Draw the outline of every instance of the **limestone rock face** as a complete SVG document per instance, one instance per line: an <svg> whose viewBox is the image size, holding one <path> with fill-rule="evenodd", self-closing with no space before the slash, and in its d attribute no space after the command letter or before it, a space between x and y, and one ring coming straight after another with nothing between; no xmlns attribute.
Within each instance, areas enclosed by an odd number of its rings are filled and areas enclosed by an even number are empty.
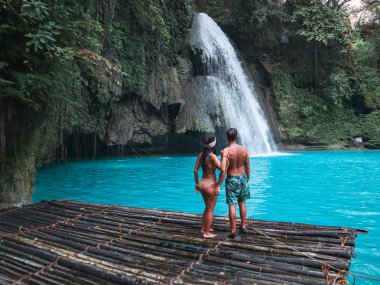
<svg viewBox="0 0 380 285"><path fill-rule="evenodd" d="M9 180L5 189L0 189L0 209L16 205L20 205L29 202L31 198L35 180L36 172L36 153L38 142L31 146L31 152L20 161L18 166L13 173L13 176Z"/></svg>
<svg viewBox="0 0 380 285"><path fill-rule="evenodd" d="M86 65L78 61L78 63L81 68L82 76L88 80L88 89L91 94L102 94L100 93L111 94L115 99L120 99L122 92L122 66L120 62L117 57L113 54L109 52L102 56L94 52L87 50L82 50L78 52L77 51L76 56L81 59L91 59L87 61L84 61L88 64Z"/></svg>
<svg viewBox="0 0 380 285"><path fill-rule="evenodd" d="M180 95L181 91L181 84L178 75L177 69L174 67L169 67L168 70L163 70L160 61L157 66L155 66L148 79L147 87L143 95L143 100L148 102L158 110L159 110L165 105L179 103L181 103L181 99Z"/></svg>
<svg viewBox="0 0 380 285"><path fill-rule="evenodd" d="M108 143L111 145L125 145L129 142L145 145L152 145L152 138L167 134L170 130L170 125L158 113L150 112L151 107L147 103L143 103L137 98L124 101L119 102L112 112L114 112L114 116L111 121L111 126L108 133Z"/></svg>
<svg viewBox="0 0 380 285"><path fill-rule="evenodd" d="M102 68L108 71L104 74L106 74L106 77L104 81L108 82L108 84L109 92L113 94L119 99L122 94L122 74L121 69L122 71L122 66L120 62L113 54L109 53L105 55L106 61L102 64L107 66Z"/></svg>
<svg viewBox="0 0 380 285"><path fill-rule="evenodd" d="M104 139L110 145L126 145L131 142L142 146L155 147L155 142L162 142L156 138L167 136L175 137L190 134L197 136L206 132L216 132L215 127L222 126L224 122L221 113L222 106L218 96L223 90L222 82L216 78L208 75L213 68L213 63L205 56L203 50L192 46L186 42L188 52L186 57L178 57L176 66L163 68L160 61L153 67L148 79L145 91L141 96L135 95L129 95L120 100L112 110L112 117L109 128L105 133Z"/></svg>
<svg viewBox="0 0 380 285"><path fill-rule="evenodd" d="M175 121L176 125L176 132L179 134L183 134L189 131L202 132L216 132L215 127L221 126L223 125L222 110L222 105L219 99L218 95L222 92L221 87L221 83L217 78L202 76L198 76L193 78L184 86L182 95L184 99L184 103L179 112L178 116Z"/></svg>
<svg viewBox="0 0 380 285"><path fill-rule="evenodd" d="M117 145L121 146L133 143L143 146L155 146L156 139L174 132L174 120L178 116L178 112L185 102L182 95L184 87L192 75L191 62L187 59L178 56L177 61L177 65L169 67L165 67L160 60L156 63L148 77L147 83L145 91L142 95L130 94L126 95L119 101L115 105L112 109L112 116L102 138L109 145Z"/></svg>

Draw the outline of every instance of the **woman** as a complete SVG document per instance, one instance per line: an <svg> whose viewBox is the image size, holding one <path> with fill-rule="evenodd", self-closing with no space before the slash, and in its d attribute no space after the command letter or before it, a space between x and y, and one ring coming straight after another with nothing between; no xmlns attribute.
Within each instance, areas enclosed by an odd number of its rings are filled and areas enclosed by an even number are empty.
<svg viewBox="0 0 380 285"><path fill-rule="evenodd" d="M206 207L206 208L203 214L202 225L201 233L204 238L215 238L217 235L210 232L210 229L213 217L213 213L220 190L220 185L217 184L215 170L216 172L216 168L220 169L224 169L226 164L226 160L223 156L221 164L216 155L216 139L215 135L206 135L204 138L204 150L199 155L195 165L194 171L194 175L196 186L196 194L199 190L203 197ZM198 172L201 166L203 173L201 181L199 181Z"/></svg>

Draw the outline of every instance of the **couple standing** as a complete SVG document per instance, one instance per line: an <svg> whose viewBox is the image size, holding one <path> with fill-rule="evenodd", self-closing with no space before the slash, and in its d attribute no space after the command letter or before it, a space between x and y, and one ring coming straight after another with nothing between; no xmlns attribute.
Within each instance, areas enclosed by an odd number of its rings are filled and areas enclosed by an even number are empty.
<svg viewBox="0 0 380 285"><path fill-rule="evenodd" d="M239 204L240 215L241 219L240 232L245 234L246 230L246 209L245 200L250 198L250 192L248 183L250 174L249 156L245 148L237 143L237 129L231 128L226 131L226 137L228 141L228 147L222 150L222 162L219 161L216 154L216 139L215 135L206 135L204 138L204 150L199 155L194 170L194 174L196 185L196 193L201 192L206 206L203 216L201 233L204 238L214 238L218 235L211 233L211 226L215 205L220 191L220 187L227 174L226 184L226 201L229 206L229 217L231 228L230 238L234 238L237 236L236 223L236 205ZM198 173L200 166L203 172L202 179L199 181ZM217 182L215 172L217 167L221 171Z"/></svg>

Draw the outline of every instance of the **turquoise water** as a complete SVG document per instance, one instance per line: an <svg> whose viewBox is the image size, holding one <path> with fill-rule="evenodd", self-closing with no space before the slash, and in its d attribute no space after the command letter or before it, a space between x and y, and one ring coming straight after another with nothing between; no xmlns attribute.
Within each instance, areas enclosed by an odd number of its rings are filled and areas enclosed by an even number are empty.
<svg viewBox="0 0 380 285"><path fill-rule="evenodd" d="M251 158L251 199L247 204L249 216L260 219L344 226L370 230L368 235L358 235L355 253L358 257L354 259L350 271L373 276L380 276L380 178L380 152L360 151L346 151L344 152L299 152L284 156ZM164 157L129 158L71 162L66 165L42 168L38 172L35 190L33 196L33 202L55 199L70 199L91 202L183 211L187 212L202 213L204 207L201 195L194 192L193 168L196 156L171 156ZM217 214L227 213L223 187L216 206ZM356 284L380 284L376 282L357 278Z"/></svg>

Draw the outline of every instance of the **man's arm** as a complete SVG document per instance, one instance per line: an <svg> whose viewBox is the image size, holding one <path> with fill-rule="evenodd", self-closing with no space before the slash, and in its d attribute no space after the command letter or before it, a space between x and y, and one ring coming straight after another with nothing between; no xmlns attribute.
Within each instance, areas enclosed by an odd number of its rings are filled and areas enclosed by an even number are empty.
<svg viewBox="0 0 380 285"><path fill-rule="evenodd" d="M246 155L244 163L245 171L245 172L249 181L250 178L250 166L249 155L246 151Z"/></svg>

